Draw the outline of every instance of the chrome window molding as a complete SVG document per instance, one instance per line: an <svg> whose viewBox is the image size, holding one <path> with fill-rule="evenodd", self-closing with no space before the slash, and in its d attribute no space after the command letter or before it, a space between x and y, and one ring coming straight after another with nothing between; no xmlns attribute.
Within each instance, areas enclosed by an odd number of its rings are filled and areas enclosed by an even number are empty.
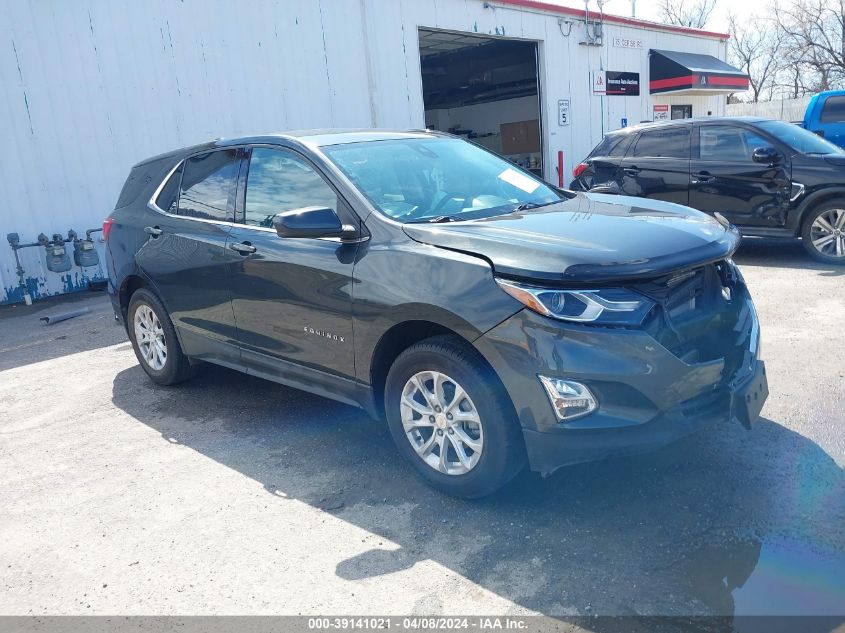
<svg viewBox="0 0 845 633"><path fill-rule="evenodd" d="M173 215L163 210L157 205L156 201L164 187L175 172L184 164L185 160L183 159L176 163L176 165L169 170L166 175L156 188L147 204L148 207L152 210L165 215L173 216Z"/></svg>
<svg viewBox="0 0 845 633"><path fill-rule="evenodd" d="M164 187L176 171L184 164L187 159L182 159L170 169L156 188L147 204L148 208L155 212L168 217L199 222L221 226L234 227L260 232L268 232L276 234L276 229L269 227L261 227L247 224L244 222L236 222L222 221L175 214L170 213L160 208L156 203L156 201ZM363 235L356 238L348 239L344 239L336 237L315 238L324 241L328 241L349 244L362 243L369 240L369 235Z"/></svg>
<svg viewBox="0 0 845 633"><path fill-rule="evenodd" d="M194 221L223 226L235 226L235 222L222 221L175 214L170 213L160 208L156 203L156 201L164 187L176 171L184 164L186 159L183 159L176 164L167 174L155 190L147 204L148 208L155 212L163 215L167 217L186 219Z"/></svg>

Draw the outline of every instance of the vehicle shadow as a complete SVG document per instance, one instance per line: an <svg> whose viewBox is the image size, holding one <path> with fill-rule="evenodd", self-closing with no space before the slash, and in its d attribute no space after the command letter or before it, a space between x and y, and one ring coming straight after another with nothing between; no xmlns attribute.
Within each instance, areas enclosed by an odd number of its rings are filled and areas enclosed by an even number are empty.
<svg viewBox="0 0 845 633"><path fill-rule="evenodd" d="M753 266L815 270L819 271L821 276L837 277L845 275L845 265L840 266L823 263L812 258L804 249L799 239L784 239L745 237L734 257L735 261L742 266Z"/></svg>
<svg viewBox="0 0 845 633"><path fill-rule="evenodd" d="M336 575L352 581L397 572L429 559L530 610L574 621L591 615L724 615L729 631L733 614L804 613L804 593L772 602L771 590L784 580L757 569L759 561L791 551L795 542L812 554L807 560L842 561L842 566L821 570L826 586L812 612L845 617L845 473L815 442L764 418L750 432L727 423L652 454L570 467L546 479L526 471L499 493L480 501L462 501L437 493L420 482L396 452L386 428L358 410L218 367L208 367L195 379L176 388L155 387L137 366L119 372L113 383L113 404L160 433L163 442L183 444L261 483L270 495L301 500L396 544L398 549L373 549L337 564ZM437 612L440 604L435 588L416 605L421 613ZM591 630L615 630L613 620L591 623ZM815 570L794 569L795 579Z"/></svg>

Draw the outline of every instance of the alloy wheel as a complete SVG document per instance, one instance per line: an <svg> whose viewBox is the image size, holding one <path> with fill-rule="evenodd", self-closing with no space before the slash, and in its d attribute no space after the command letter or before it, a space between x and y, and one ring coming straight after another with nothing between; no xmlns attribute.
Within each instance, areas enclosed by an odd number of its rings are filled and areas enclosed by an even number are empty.
<svg viewBox="0 0 845 633"><path fill-rule="evenodd" d="M810 229L810 238L815 249L820 253L830 257L845 258L845 209L834 208L823 211L813 222Z"/></svg>
<svg viewBox="0 0 845 633"><path fill-rule="evenodd" d="M400 402L401 418L406 437L415 451L424 462L437 471L449 475L460 475L468 473L477 465L482 453L484 440L482 423L476 407L464 389L452 378L438 371L423 371L412 376L404 386Z"/></svg>
<svg viewBox="0 0 845 633"><path fill-rule="evenodd" d="M161 322L151 307L145 304L140 304L135 312L134 319L134 328L135 338L142 357L148 366L155 371L163 370L167 360L167 347L164 333Z"/></svg>

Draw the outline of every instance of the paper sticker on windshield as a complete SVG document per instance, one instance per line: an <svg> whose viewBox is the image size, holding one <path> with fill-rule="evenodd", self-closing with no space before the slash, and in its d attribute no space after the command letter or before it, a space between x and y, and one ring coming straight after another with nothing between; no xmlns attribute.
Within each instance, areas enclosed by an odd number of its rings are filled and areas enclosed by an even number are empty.
<svg viewBox="0 0 845 633"><path fill-rule="evenodd" d="M498 178L530 194L534 192L540 185L540 183L510 168L508 168L499 174Z"/></svg>

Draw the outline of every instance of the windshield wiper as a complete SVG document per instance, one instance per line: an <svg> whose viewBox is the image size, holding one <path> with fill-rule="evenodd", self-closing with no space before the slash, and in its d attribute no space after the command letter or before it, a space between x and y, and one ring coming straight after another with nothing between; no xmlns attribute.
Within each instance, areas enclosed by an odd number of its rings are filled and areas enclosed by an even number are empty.
<svg viewBox="0 0 845 633"><path fill-rule="evenodd" d="M533 202L528 202L522 203L514 207L511 212L516 212L538 208L546 206L560 202L560 200L556 200L548 202L541 203Z"/></svg>
<svg viewBox="0 0 845 633"><path fill-rule="evenodd" d="M429 218L421 218L416 220L412 220L407 223L442 223L455 221L458 217L454 215L440 215Z"/></svg>

